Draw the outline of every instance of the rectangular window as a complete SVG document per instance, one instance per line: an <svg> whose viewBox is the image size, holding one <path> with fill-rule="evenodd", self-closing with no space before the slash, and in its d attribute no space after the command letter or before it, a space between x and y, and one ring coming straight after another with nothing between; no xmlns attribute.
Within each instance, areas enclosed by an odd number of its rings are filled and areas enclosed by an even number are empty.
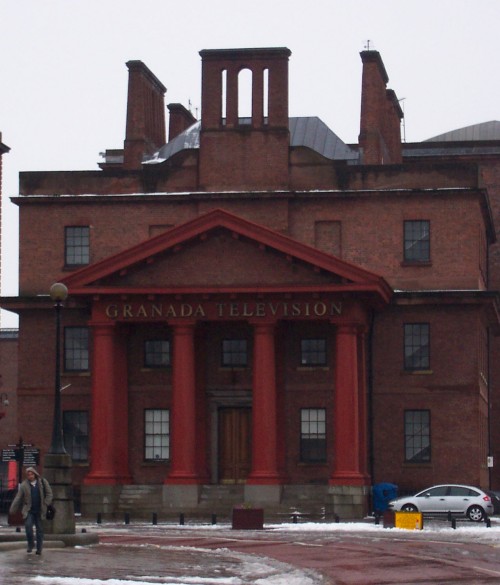
<svg viewBox="0 0 500 585"><path fill-rule="evenodd" d="M227 339L222 341L222 367L246 367L248 362L247 340L243 339Z"/></svg>
<svg viewBox="0 0 500 585"><path fill-rule="evenodd" d="M63 427L64 445L73 461L84 462L88 460L89 427L88 420L88 411L63 411Z"/></svg>
<svg viewBox="0 0 500 585"><path fill-rule="evenodd" d="M430 410L407 410L404 414L405 442L405 462L429 462L431 458L430 425Z"/></svg>
<svg viewBox="0 0 500 585"><path fill-rule="evenodd" d="M410 323L404 325L404 366L405 370L430 370L430 325L427 323Z"/></svg>
<svg viewBox="0 0 500 585"><path fill-rule="evenodd" d="M326 462L326 409L322 408L306 408L301 410L300 456L301 462L306 462L315 463Z"/></svg>
<svg viewBox="0 0 500 585"><path fill-rule="evenodd" d="M404 222L404 261L409 262L430 262L430 221L426 220L409 220Z"/></svg>
<svg viewBox="0 0 500 585"><path fill-rule="evenodd" d="M164 461L169 459L170 443L170 421L169 410L165 409L146 409L144 412L144 457L146 461Z"/></svg>
<svg viewBox="0 0 500 585"><path fill-rule="evenodd" d="M145 367L154 368L164 368L171 365L170 354L170 342L167 340L147 340L144 344L144 363Z"/></svg>
<svg viewBox="0 0 500 585"><path fill-rule="evenodd" d="M65 262L66 266L74 266L85 265L90 262L90 230L88 226L70 226L65 228Z"/></svg>
<svg viewBox="0 0 500 585"><path fill-rule="evenodd" d="M87 327L65 327L64 332L64 367L65 371L89 371L89 331Z"/></svg>
<svg viewBox="0 0 500 585"><path fill-rule="evenodd" d="M326 339L322 338L317 339L301 339L301 365L306 366L325 366L327 362L326 355L327 355L326 346Z"/></svg>

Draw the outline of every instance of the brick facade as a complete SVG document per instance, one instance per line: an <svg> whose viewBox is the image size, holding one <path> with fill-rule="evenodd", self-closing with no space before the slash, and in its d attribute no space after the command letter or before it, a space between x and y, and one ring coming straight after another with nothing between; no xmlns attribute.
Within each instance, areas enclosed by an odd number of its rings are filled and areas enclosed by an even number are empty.
<svg viewBox="0 0 500 585"><path fill-rule="evenodd" d="M332 134L320 140L315 119L288 119L288 48L202 51L202 123L180 104L170 104L169 143L165 142L164 87L142 62L129 62L129 100L124 150L109 150L98 171L20 173L20 196L13 199L20 209L20 297L3 300L3 306L20 314L18 394L27 438L46 452L50 435L54 343L52 306L46 295L53 282L65 281L70 293L64 309L64 327L90 328L89 371L63 372L63 410L90 414L90 458L73 466L73 481L94 495L126 484L162 486L171 502L190 494L195 508L201 485L245 482L245 496L285 504L287 486L308 485L325 486L325 502L348 515L362 515L370 505L365 497L371 484L388 480L406 491L443 481L500 487L500 474L486 462L500 447L495 401L500 373L491 352L497 351L499 262L494 220L499 214L500 143L491 141L488 157L454 150L452 144L403 145L400 138L401 111L378 52L363 51L363 87L359 145L345 145ZM145 460L145 410L166 409L171 415L170 460ZM405 413L424 410L430 414L430 454L416 463L405 455ZM430 330L430 361L428 367L409 370L404 363L404 325L425 324ZM304 460L301 414L304 409L325 412L325 456L318 461ZM418 262L404 260L404 221L423 221L430 224L430 258ZM65 264L65 227L89 227L90 261L78 269ZM170 365L162 369L144 366L145 341L168 339L173 349ZM245 339L249 362L239 367L223 367L220 348L226 339ZM238 75L244 68L252 73L252 117L242 120L238 111ZM325 362L314 366L301 362L302 340L324 340ZM252 433L244 430L231 440L231 411L251 411ZM237 443L244 470L223 478L224 454ZM345 493L356 503L345 504Z"/></svg>

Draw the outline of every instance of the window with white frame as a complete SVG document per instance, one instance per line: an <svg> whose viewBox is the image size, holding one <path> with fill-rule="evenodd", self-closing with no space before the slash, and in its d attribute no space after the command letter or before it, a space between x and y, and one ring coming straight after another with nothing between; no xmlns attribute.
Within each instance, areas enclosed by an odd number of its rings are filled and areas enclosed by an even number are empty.
<svg viewBox="0 0 500 585"><path fill-rule="evenodd" d="M301 422L300 445L300 458L301 462L315 463L322 462L326 462L326 409L322 408L303 408L300 412Z"/></svg>
<svg viewBox="0 0 500 585"><path fill-rule="evenodd" d="M147 461L167 461L170 457L170 411L167 409L146 409L144 412L144 459Z"/></svg>

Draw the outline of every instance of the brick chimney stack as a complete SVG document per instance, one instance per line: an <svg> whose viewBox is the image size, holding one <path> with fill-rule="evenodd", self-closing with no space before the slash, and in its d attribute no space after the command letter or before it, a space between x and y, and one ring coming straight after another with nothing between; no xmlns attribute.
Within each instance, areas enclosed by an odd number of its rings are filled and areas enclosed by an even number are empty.
<svg viewBox="0 0 500 585"><path fill-rule="evenodd" d="M124 145L124 169L140 169L144 154L151 154L165 144L166 140L165 112L164 97L166 91L165 87L148 68L145 64L137 60L133 60L126 63L129 70L128 99L127 108L126 135Z"/></svg>
<svg viewBox="0 0 500 585"><path fill-rule="evenodd" d="M394 91L386 88L389 79L380 55L377 51L366 50L360 53L363 64L361 112L359 142L362 164L396 164L402 162L402 153L400 124L403 117L403 113Z"/></svg>
<svg viewBox="0 0 500 585"><path fill-rule="evenodd" d="M286 48L255 48L245 49L204 50L200 52L202 60L202 108L200 142L199 185L204 190L259 189L282 189L287 187L289 181L288 63L291 52ZM240 110L240 94L245 94L251 105L249 114ZM251 87L245 88L240 76L246 72L251 80Z"/></svg>
<svg viewBox="0 0 500 585"><path fill-rule="evenodd" d="M169 133L168 138L169 142L196 122L196 119L191 112L179 103L172 103L167 106L169 111Z"/></svg>

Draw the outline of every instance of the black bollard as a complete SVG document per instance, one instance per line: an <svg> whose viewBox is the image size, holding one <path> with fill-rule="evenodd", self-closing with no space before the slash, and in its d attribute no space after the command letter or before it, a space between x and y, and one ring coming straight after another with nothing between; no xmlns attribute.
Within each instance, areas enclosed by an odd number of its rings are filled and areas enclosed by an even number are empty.
<svg viewBox="0 0 500 585"><path fill-rule="evenodd" d="M124 521L127 526L130 522L130 515L129 513L125 513L124 517Z"/></svg>
<svg viewBox="0 0 500 585"><path fill-rule="evenodd" d="M456 529L456 518L452 518L451 521L451 525L452 529Z"/></svg>
<svg viewBox="0 0 500 585"><path fill-rule="evenodd" d="M377 512L375 515L375 525L379 525L380 523L380 516Z"/></svg>
<svg viewBox="0 0 500 585"><path fill-rule="evenodd" d="M486 515L485 518L486 527L490 528L491 526L491 521L488 515Z"/></svg>
<svg viewBox="0 0 500 585"><path fill-rule="evenodd" d="M179 523L180 525L184 525L185 523L185 518L184 513L182 513L180 514Z"/></svg>
<svg viewBox="0 0 500 585"><path fill-rule="evenodd" d="M340 523L340 518L336 513L335 516L335 523Z"/></svg>
<svg viewBox="0 0 500 585"><path fill-rule="evenodd" d="M295 524L299 523L298 522L298 514L294 513L292 517L294 525Z"/></svg>
<svg viewBox="0 0 500 585"><path fill-rule="evenodd" d="M97 517L96 522L97 524L101 524L102 522L102 515L101 513L97 513Z"/></svg>
<svg viewBox="0 0 500 585"><path fill-rule="evenodd" d="M213 513L211 517L211 523L212 525L216 525L217 523L217 517L215 513Z"/></svg>
<svg viewBox="0 0 500 585"><path fill-rule="evenodd" d="M152 516L152 523L153 525L157 525L157 513L153 513Z"/></svg>

